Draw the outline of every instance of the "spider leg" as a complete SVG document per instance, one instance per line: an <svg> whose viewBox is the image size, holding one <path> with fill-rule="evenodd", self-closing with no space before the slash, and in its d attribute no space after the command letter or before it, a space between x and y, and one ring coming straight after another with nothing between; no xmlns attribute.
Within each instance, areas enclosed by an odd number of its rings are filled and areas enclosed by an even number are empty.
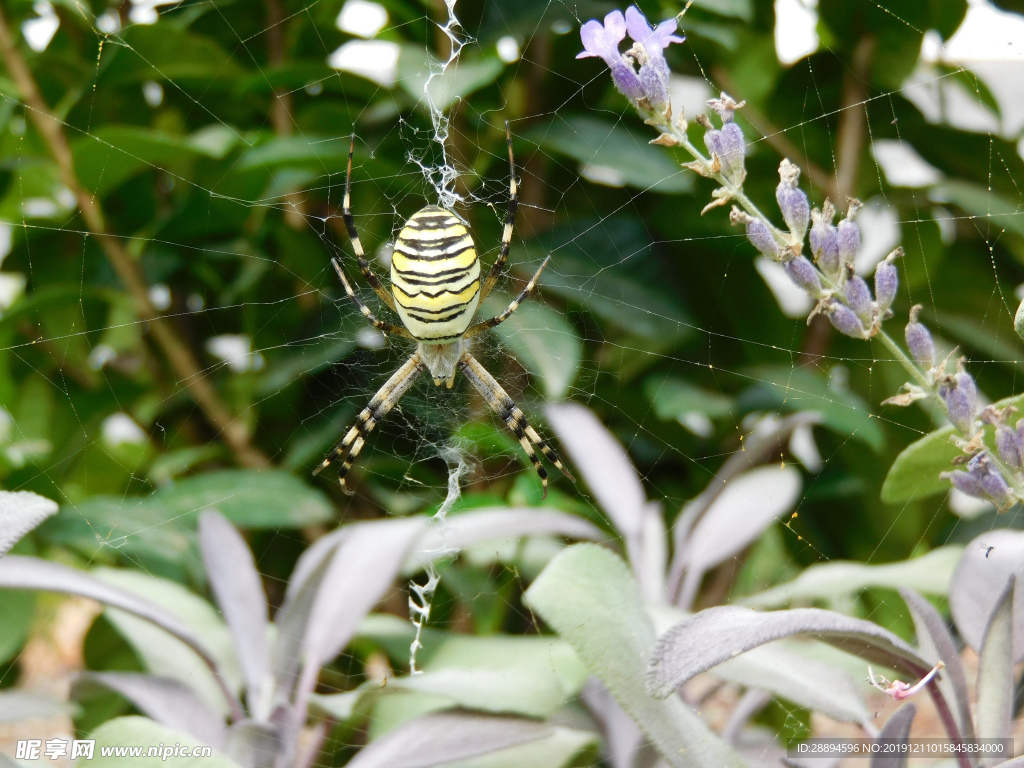
<svg viewBox="0 0 1024 768"><path fill-rule="evenodd" d="M478 392L483 396L492 410L503 420L519 441L541 479L545 499L547 494L548 473L540 462L532 446L536 445L544 456L569 480L575 483L575 479L564 466L556 453L528 423L523 413L497 381L468 351L460 360L459 368Z"/></svg>
<svg viewBox="0 0 1024 768"><path fill-rule="evenodd" d="M463 338L470 338L499 325L511 316L521 304L531 293L535 287L540 275L550 260L549 255L540 266L524 289L510 304L504 312L490 319L474 324L464 333Z"/></svg>
<svg viewBox="0 0 1024 768"><path fill-rule="evenodd" d="M509 157L510 173L510 194L499 255L482 286L480 297L481 302L487 297L493 288L504 267L509 253L518 202L517 188L511 136L508 121L505 121L505 130Z"/></svg>
<svg viewBox="0 0 1024 768"><path fill-rule="evenodd" d="M355 423L331 449L318 467L313 471L313 475L317 475L338 459L342 461L339 471L339 480L342 490L350 496L352 492L347 488L345 479L352 465L365 443L366 438L376 425L381 420L390 412L419 376L426 368L418 354L414 353L399 370L395 372L359 414Z"/></svg>
<svg viewBox="0 0 1024 768"><path fill-rule="evenodd" d="M372 325L386 335L394 335L412 339L413 335L406 328L381 321L372 312L356 294L346 278L339 262L336 258L332 258L332 264L348 295L356 304L360 311Z"/></svg>
<svg viewBox="0 0 1024 768"><path fill-rule="evenodd" d="M360 269L364 277L384 303L393 311L397 311L393 296L383 285L379 279L371 270L356 229L354 220L350 207L350 189L355 135L352 134L350 142L343 206L343 219L354 251L357 257Z"/></svg>

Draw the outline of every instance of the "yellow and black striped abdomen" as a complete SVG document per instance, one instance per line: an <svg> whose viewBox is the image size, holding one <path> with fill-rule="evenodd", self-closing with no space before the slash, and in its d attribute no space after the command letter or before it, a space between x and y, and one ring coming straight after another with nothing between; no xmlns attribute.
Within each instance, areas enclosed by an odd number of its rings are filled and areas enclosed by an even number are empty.
<svg viewBox="0 0 1024 768"><path fill-rule="evenodd" d="M392 289L399 314L406 328L418 339L441 342L450 341L462 335L472 320L479 302L480 284L480 265L473 241L465 225L450 212L436 206L426 206L411 217L396 239L391 265Z"/></svg>

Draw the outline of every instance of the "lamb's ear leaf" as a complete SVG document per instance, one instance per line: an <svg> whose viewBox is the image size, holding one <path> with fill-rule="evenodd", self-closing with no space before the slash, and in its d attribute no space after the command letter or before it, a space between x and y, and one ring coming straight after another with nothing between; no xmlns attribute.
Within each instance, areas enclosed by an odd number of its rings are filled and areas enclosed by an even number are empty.
<svg viewBox="0 0 1024 768"><path fill-rule="evenodd" d="M908 739L911 726L916 713L916 705L908 702L900 707L886 722L878 736L879 741L904 741ZM884 753L880 752L873 755L868 768L904 768L907 761L908 753L903 752Z"/></svg>
<svg viewBox="0 0 1024 768"><path fill-rule="evenodd" d="M914 620L918 645L925 657L934 657L945 664L945 669L938 679L938 684L947 700L956 703L957 718L961 734L967 739L974 738L974 729L970 707L966 677L955 642L945 622L930 602L909 588L901 588L899 592L909 607Z"/></svg>
<svg viewBox="0 0 1024 768"><path fill-rule="evenodd" d="M139 597L128 591L104 582L89 573L61 564L23 556L9 555L0 560L0 588L49 591L86 597L135 615L163 629L189 646L211 665L215 666L213 656L196 635L175 616L154 604Z"/></svg>
<svg viewBox="0 0 1024 768"><path fill-rule="evenodd" d="M488 715L459 711L447 711L418 717L405 723L367 745L347 764L349 768L424 768L470 758L544 738L552 734L552 727L542 722L528 719Z"/></svg>
<svg viewBox="0 0 1024 768"><path fill-rule="evenodd" d="M0 558L20 540L44 520L57 512L58 506L55 502L31 492L21 491L16 492L0 491Z"/></svg>
<svg viewBox="0 0 1024 768"><path fill-rule="evenodd" d="M527 605L572 646L587 668L602 681L621 706L645 732L670 766L701 768L743 766L740 757L708 728L697 714L676 697L661 701L651 698L644 689L644 659L649 658L654 646L655 636L651 620L644 608L638 585L625 563L608 549L594 544L579 544L567 548L553 559L524 595Z"/></svg>
<svg viewBox="0 0 1024 768"><path fill-rule="evenodd" d="M92 686L99 686L114 691L130 701L135 708L164 726L190 734L201 742L222 750L225 744L226 730L221 716L209 708L193 691L178 680L133 672L87 672L80 673L75 682L75 696Z"/></svg>
<svg viewBox="0 0 1024 768"><path fill-rule="evenodd" d="M132 768L190 768L200 764L205 768L244 768L216 750L210 757L180 757L159 755L149 756L148 749L162 744L172 751L178 745L192 748L207 746L189 734L168 728L148 718L136 716L127 716L107 721L89 736L95 741L92 759L81 757L76 761L76 768L118 768L126 763L124 756L102 755L103 747L141 747L143 757L131 757Z"/></svg>
<svg viewBox="0 0 1024 768"><path fill-rule="evenodd" d="M948 594L951 613L961 636L971 647L980 652L986 628L1008 578L1015 575L1020 579L1020 565L1024 560L1024 530L997 529L986 532L966 545L954 571ZM1016 591L1012 599L1011 619L1013 640L1014 664L1024 660L1024 588Z"/></svg>
<svg viewBox="0 0 1024 768"><path fill-rule="evenodd" d="M702 611L679 622L661 637L654 651L647 679L647 692L658 698L668 697L675 689L698 674L751 649L782 638L802 634L810 635L873 663L898 670L911 678L920 678L933 666L899 637L871 622L824 610L810 608L768 612L759 612L736 606L719 606Z"/></svg>
<svg viewBox="0 0 1024 768"><path fill-rule="evenodd" d="M1011 576L998 596L994 609L987 623L979 656L979 665L977 683L977 721L979 738L1006 738L1010 735L1013 699L1013 653L1012 620L1015 578Z"/></svg>
<svg viewBox="0 0 1024 768"><path fill-rule="evenodd" d="M261 720L269 716L269 695L264 693L270 682L270 667L267 643L268 616L266 595L250 549L238 531L217 510L207 510L201 515L199 523L199 543L205 568L213 594L230 630L247 691L250 710L255 718Z"/></svg>

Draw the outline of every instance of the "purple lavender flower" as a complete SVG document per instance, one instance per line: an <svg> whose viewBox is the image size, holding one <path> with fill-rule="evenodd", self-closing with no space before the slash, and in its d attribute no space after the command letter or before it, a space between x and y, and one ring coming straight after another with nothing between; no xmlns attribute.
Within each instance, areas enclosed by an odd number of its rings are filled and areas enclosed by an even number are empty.
<svg viewBox="0 0 1024 768"><path fill-rule="evenodd" d="M915 305L910 311L910 320L905 330L905 339L913 357L926 371L935 367L935 346L931 335L926 326L917 321L922 308L921 305Z"/></svg>
<svg viewBox="0 0 1024 768"><path fill-rule="evenodd" d="M804 235L808 226L810 215L810 208L807 196L798 186L800 171L799 167L792 163L788 159L784 159L779 167L780 182L776 190L776 198L784 219L794 237L802 241Z"/></svg>
<svg viewBox="0 0 1024 768"><path fill-rule="evenodd" d="M893 262L897 258L903 255L902 248L897 248L883 261L876 266L875 279L875 297L880 312L884 316L891 306L896 297L898 286L898 271Z"/></svg>
<svg viewBox="0 0 1024 768"><path fill-rule="evenodd" d="M949 419L962 434L969 437L975 435L975 421L977 414L977 388L973 378L965 370L960 370L957 374L948 378L947 383L940 387L939 393L946 405L949 415Z"/></svg>
<svg viewBox="0 0 1024 768"><path fill-rule="evenodd" d="M658 112L663 112L668 104L668 84L670 73L663 51L673 42L684 42L685 38L675 35L677 24L675 19L666 20L653 29L643 15L635 5L627 9L625 15L625 23L629 33L635 44L628 53L639 63L639 79L643 96L650 108Z"/></svg>
<svg viewBox="0 0 1024 768"><path fill-rule="evenodd" d="M960 470L942 473L940 477L950 480L955 488L971 496L992 501L1000 511L1005 511L1016 502L1016 498L1000 471L992 465L986 452L981 452L968 462L966 471Z"/></svg>
<svg viewBox="0 0 1024 768"><path fill-rule="evenodd" d="M784 264L785 269L793 283L802 288L815 298L819 297L822 292L822 288L818 272L808 259L803 256L797 256Z"/></svg>
<svg viewBox="0 0 1024 768"><path fill-rule="evenodd" d="M841 265L853 264L861 241L859 228L854 219L861 206L860 202L856 200L851 200L846 217L839 224L837 228L837 241Z"/></svg>
<svg viewBox="0 0 1024 768"><path fill-rule="evenodd" d="M816 262L823 273L833 281L837 281L841 273L840 266L838 237L837 228L831 223L835 213L834 207L827 199L822 210L814 209L811 213L812 224L809 239L812 252Z"/></svg>
<svg viewBox="0 0 1024 768"><path fill-rule="evenodd" d="M987 467L987 471L981 476L981 485L984 492L1001 511L1007 509L1015 503L1015 498L1002 474L996 469L991 467Z"/></svg>
<svg viewBox="0 0 1024 768"><path fill-rule="evenodd" d="M847 306L836 301L831 301L824 309L834 327L843 334L860 340L866 337L866 330L856 313Z"/></svg>
<svg viewBox="0 0 1024 768"><path fill-rule="evenodd" d="M848 305L866 326L871 326L873 319L873 310L871 292L866 282L860 277L853 274L851 270L844 287L844 294Z"/></svg>
<svg viewBox="0 0 1024 768"><path fill-rule="evenodd" d="M774 260L779 259L779 246L770 230L763 220L759 218L746 217L746 233L748 238L758 251L764 255Z"/></svg>
<svg viewBox="0 0 1024 768"><path fill-rule="evenodd" d="M1024 458L1024 443L1017 431L1004 424L997 425L995 436L996 444L1000 456L1004 462L1015 469L1021 469Z"/></svg>
<svg viewBox="0 0 1024 768"><path fill-rule="evenodd" d="M974 498L987 498L981 484L981 476L974 473L962 470L956 470L949 472L944 472L940 474L941 478L950 480L953 486L958 490Z"/></svg>
<svg viewBox="0 0 1024 768"><path fill-rule="evenodd" d="M635 104L644 94L639 78L631 65L624 60L619 50L619 45L626 36L626 22L621 11L614 11L606 15L603 24L596 20L591 20L582 25L580 33L584 49L576 58L595 57L602 58L610 68L613 81L619 91Z"/></svg>
<svg viewBox="0 0 1024 768"><path fill-rule="evenodd" d="M726 177L739 181L743 175L746 143L742 130L735 122L729 122L724 124L721 130L721 152L720 156L722 167L722 172Z"/></svg>
<svg viewBox="0 0 1024 768"><path fill-rule="evenodd" d="M672 43L681 43L685 41L685 37L681 37L674 34L677 28L677 22L675 18L661 22L657 27L652 28L644 15L634 4L627 9L625 15L625 24L630 37L637 43L641 44L644 48L648 58L648 65L654 68L667 81L670 72L662 51Z"/></svg>

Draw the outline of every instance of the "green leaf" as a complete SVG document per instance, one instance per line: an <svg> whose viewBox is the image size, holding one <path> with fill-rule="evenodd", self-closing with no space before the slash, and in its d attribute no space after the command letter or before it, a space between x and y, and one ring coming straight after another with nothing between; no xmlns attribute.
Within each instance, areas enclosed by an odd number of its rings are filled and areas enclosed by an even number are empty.
<svg viewBox="0 0 1024 768"><path fill-rule="evenodd" d="M333 508L326 496L290 473L274 470L225 470L183 479L144 497L96 497L76 506L77 513L94 524L99 523L97 534L106 536L108 525L114 535L133 536L142 531L143 523L174 524L189 530L195 530L195 521L204 509L215 508L237 527L258 529L295 528L326 523L334 517Z"/></svg>
<svg viewBox="0 0 1024 768"><path fill-rule="evenodd" d="M507 320L494 331L526 369L540 378L545 395L550 400L560 400L566 396L578 372L583 350L582 341L577 332L562 314L536 302L526 302Z"/></svg>
<svg viewBox="0 0 1024 768"><path fill-rule="evenodd" d="M911 560L879 565L868 565L856 562L836 561L814 565L806 569L795 579L741 600L741 604L759 608L772 608L794 603L818 600L832 601L856 594L865 589L880 587L895 589L902 587L929 594L946 595L952 574L963 551L963 546L948 545Z"/></svg>
<svg viewBox="0 0 1024 768"><path fill-rule="evenodd" d="M235 169L239 171L255 169L276 169L283 166L289 169L308 166L323 173L344 172L347 163L349 147L348 137L326 136L305 133L301 135L273 137L244 152L236 164Z"/></svg>
<svg viewBox="0 0 1024 768"><path fill-rule="evenodd" d="M213 40L175 27L169 24L162 23L151 25L131 25L124 33L121 39L114 37L107 38L108 45L122 46L129 50L119 51L117 56L103 57L100 83L120 83L149 80L170 82L169 88L177 89L174 81L201 80L208 86L219 83L226 85L236 82L245 75L245 70ZM206 111L198 102L197 108Z"/></svg>
<svg viewBox="0 0 1024 768"><path fill-rule="evenodd" d="M157 167L167 168L177 175L188 175L188 165L199 158L213 157L205 137L196 142L185 136L132 126L115 125L100 127L72 144L76 175L85 187L99 196L104 196L137 173Z"/></svg>
<svg viewBox="0 0 1024 768"><path fill-rule="evenodd" d="M992 236L1003 230L1008 230L1024 237L1024 225L1017 203L985 187L965 181L951 180L933 186L930 191L930 197L937 202L954 203L976 219L975 226L981 227L984 233L983 220L989 220Z"/></svg>
<svg viewBox="0 0 1024 768"><path fill-rule="evenodd" d="M25 591L1 590L0 595L0 614L4 619L0 624L0 664L4 664L8 661L21 649L29 635L34 619L35 597L31 592Z"/></svg>
<svg viewBox="0 0 1024 768"><path fill-rule="evenodd" d="M647 284L630 277L630 272L623 268L598 269L593 262L587 264L584 259L568 255L563 248L555 255L549 268L542 276L541 282L545 292L551 292L584 307L595 315L630 333L650 339L678 342L692 334L693 320L683 310L677 297L667 297ZM535 243L524 248L528 255L541 260L545 255Z"/></svg>
<svg viewBox="0 0 1024 768"><path fill-rule="evenodd" d="M208 768L242 768L238 764L216 751L209 757L148 756L148 750L162 744L173 750L177 744L191 748L204 746L190 735L167 728L147 718L135 716L117 718L106 722L90 735L96 741L93 759L79 758L75 764L81 768L118 768L126 764L125 754L104 756L101 750L107 747L139 748L138 756L127 757L127 761L135 768L194 768L198 765Z"/></svg>
<svg viewBox="0 0 1024 768"><path fill-rule="evenodd" d="M694 0L694 9L700 9L724 17L736 18L748 23L753 22L753 8L751 0Z"/></svg>
<svg viewBox="0 0 1024 768"><path fill-rule="evenodd" d="M741 397L741 402L756 401L757 406L764 407L764 399L774 406L789 411L815 412L820 414L823 425L843 435L848 435L866 444L877 451L882 449L885 440L877 419L872 418L868 405L856 394L847 390L838 390L831 387L825 377L807 370L785 367L763 367L754 369L751 374L759 383Z"/></svg>
<svg viewBox="0 0 1024 768"><path fill-rule="evenodd" d="M162 608L192 630L215 660L229 687L236 692L241 688L241 677L230 632L215 607L179 584L138 571L127 569L99 568L92 572L102 581L132 593ZM133 649L151 674L178 680L191 690L214 711L226 716L228 706L212 672L187 645L149 621L117 608L106 607L106 616Z"/></svg>
<svg viewBox="0 0 1024 768"><path fill-rule="evenodd" d="M707 728L699 716L677 697L656 700L647 695L644 685L646 666L654 647L655 635L636 583L626 564L609 550L594 544L580 544L566 549L553 560L524 595L527 604L571 645L589 670L599 677L623 708L647 734L670 765L682 767L743 766L737 755Z"/></svg>
<svg viewBox="0 0 1024 768"><path fill-rule="evenodd" d="M683 170L664 149L649 144L649 137L626 128L620 124L588 116L571 115L553 120L545 126L532 129L526 133L528 139L537 143L542 149L555 151L573 158L583 165L585 174L589 168L595 176L599 173L604 177L625 185L666 194L678 194L692 190L694 174Z"/></svg>
<svg viewBox="0 0 1024 768"><path fill-rule="evenodd" d="M216 508L237 527L251 529L296 528L324 523L333 518L333 508L323 493L286 472L278 470L226 470L187 478L173 483L147 496L97 496L73 506L65 505L46 530L51 541L72 545L91 556L98 547L110 547L126 557L135 558L157 572L180 579L186 575L202 583L204 576L199 566L196 531L198 515L207 508Z"/></svg>
<svg viewBox="0 0 1024 768"><path fill-rule="evenodd" d="M504 63L494 55L478 58L462 57L457 65L446 67L443 73L431 78L431 64L423 45L407 45L402 47L398 64L398 82L402 89L417 102L426 101L425 89L429 87L429 94L434 107L443 111L456 102L495 81L504 70ZM440 70L440 64L433 62L434 71Z"/></svg>
<svg viewBox="0 0 1024 768"><path fill-rule="evenodd" d="M411 691L447 699L450 705L487 712L519 714L529 717L546 718L580 692L588 676L587 671L567 643L549 638L506 636L479 637L452 635L433 647L420 675L399 677L389 680L388 689ZM378 683L363 685L364 694L377 695L383 692Z"/></svg>
<svg viewBox="0 0 1024 768"><path fill-rule="evenodd" d="M955 431L951 425L934 431L912 443L899 454L889 470L881 490L881 499L887 503L902 503L940 493L947 493L951 487L949 481L939 477L940 473L950 470L953 459L965 454L949 440ZM994 402L994 407L1001 409L1011 405L1019 410L1024 404L1024 394ZM990 426L985 426L985 440L987 445L992 445L994 429Z"/></svg>
<svg viewBox="0 0 1024 768"><path fill-rule="evenodd" d="M979 317L942 312L941 322L944 331L955 336L972 347L984 353L993 360L1020 370L1024 370L1021 347L1005 327L1003 316L988 319L989 323L982 323Z"/></svg>
<svg viewBox="0 0 1024 768"><path fill-rule="evenodd" d="M733 409L732 399L719 393L707 391L681 379L660 377L650 377L644 383L644 393L654 408L656 415L663 420L675 420L685 427L694 413L710 419L714 419L729 415Z"/></svg>

